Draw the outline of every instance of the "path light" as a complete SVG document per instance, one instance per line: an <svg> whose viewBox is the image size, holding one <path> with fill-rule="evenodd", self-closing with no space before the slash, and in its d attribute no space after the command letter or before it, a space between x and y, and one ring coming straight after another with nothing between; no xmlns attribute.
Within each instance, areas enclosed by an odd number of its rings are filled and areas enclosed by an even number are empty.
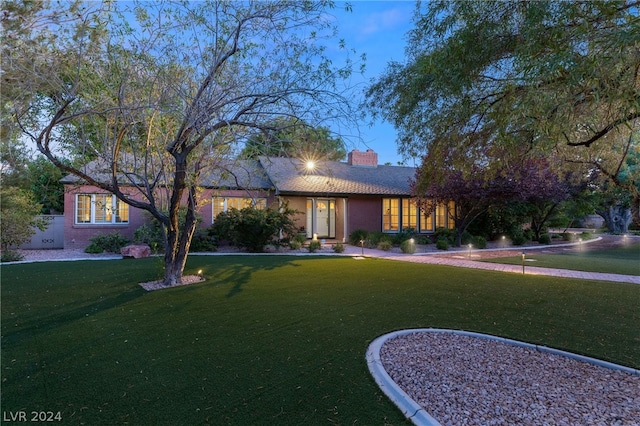
<svg viewBox="0 0 640 426"><path fill-rule="evenodd" d="M198 270L198 274L197 272L198 277L202 280L203 278L203 272L202 270Z"/></svg>
<svg viewBox="0 0 640 426"><path fill-rule="evenodd" d="M582 249L582 240L583 242L582 238L579 238L579 250L581 253Z"/></svg>
<svg viewBox="0 0 640 426"><path fill-rule="evenodd" d="M525 274L525 261L526 255L524 251L523 251L521 255L522 259L522 273Z"/></svg>
<svg viewBox="0 0 640 426"><path fill-rule="evenodd" d="M501 239L502 241L502 247L505 248L506 246L506 236L503 235Z"/></svg>
<svg viewBox="0 0 640 426"><path fill-rule="evenodd" d="M309 171L313 171L315 168L315 162L311 160L310 160L306 162L306 169Z"/></svg>
<svg viewBox="0 0 640 426"><path fill-rule="evenodd" d="M364 255L364 239L361 239L360 242L361 245L362 255Z"/></svg>
<svg viewBox="0 0 640 426"><path fill-rule="evenodd" d="M468 244L468 258L472 257L471 256L471 254L472 244Z"/></svg>

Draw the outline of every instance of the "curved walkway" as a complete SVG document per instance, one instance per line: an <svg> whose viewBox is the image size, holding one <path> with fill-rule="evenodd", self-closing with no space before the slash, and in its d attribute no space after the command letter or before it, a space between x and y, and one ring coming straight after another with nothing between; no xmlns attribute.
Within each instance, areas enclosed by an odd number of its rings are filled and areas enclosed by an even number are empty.
<svg viewBox="0 0 640 426"><path fill-rule="evenodd" d="M345 253L352 256L377 257L391 260L469 268L523 274L523 267L519 265L513 265L485 262L447 257L442 256L442 252L419 253L411 255L394 253L373 249L364 249L352 246L346 246ZM572 278L640 284L640 276L605 273L590 272L570 270L537 267L525 265L524 273L528 275L541 275ZM463 256L469 254L468 250L448 251L447 254L459 253ZM527 250L548 249L549 246L526 247ZM574 246L580 243L569 243L561 246ZM588 244L588 241L580 244Z"/></svg>

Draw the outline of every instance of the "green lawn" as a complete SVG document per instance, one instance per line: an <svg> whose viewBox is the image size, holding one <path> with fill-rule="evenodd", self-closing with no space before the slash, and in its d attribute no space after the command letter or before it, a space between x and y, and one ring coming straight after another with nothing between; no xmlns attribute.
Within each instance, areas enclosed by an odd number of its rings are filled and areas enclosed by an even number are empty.
<svg viewBox="0 0 640 426"><path fill-rule="evenodd" d="M532 266L576 270L581 271L611 273L629 275L640 275L640 244L634 244L627 247L614 249L600 250L589 250L588 244L581 248L576 246L571 250L561 254L543 254L536 251L526 252L527 266ZM484 261L497 263L510 264L522 264L521 255L509 257L503 258L484 259Z"/></svg>
<svg viewBox="0 0 640 426"><path fill-rule="evenodd" d="M424 327L464 329L542 344L640 368L640 286L483 271L374 259L358 260L340 257L246 256L191 256L186 274L202 269L209 280L205 283L147 293L136 284L156 278L159 273L158 259L4 265L2 271L2 412L61 411L62 424L198 425L211 424L257 425L408 424L400 413L377 388L364 362L367 345L377 336L398 329Z"/></svg>

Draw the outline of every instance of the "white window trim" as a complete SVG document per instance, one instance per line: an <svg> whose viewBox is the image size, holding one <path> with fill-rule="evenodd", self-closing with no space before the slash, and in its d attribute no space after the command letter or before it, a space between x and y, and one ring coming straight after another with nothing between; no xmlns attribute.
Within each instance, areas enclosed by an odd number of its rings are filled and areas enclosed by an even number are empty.
<svg viewBox="0 0 640 426"><path fill-rule="evenodd" d="M116 221L117 216L117 197L111 193L112 206L111 204L112 215L111 222L96 222L96 196L108 196L111 194L95 193L84 193L75 195L74 218L74 225L128 225L130 220L124 221ZM82 196L91 196L90 207L90 222L78 222L78 198ZM128 204L126 209L129 209ZM129 217L130 211L127 217Z"/></svg>

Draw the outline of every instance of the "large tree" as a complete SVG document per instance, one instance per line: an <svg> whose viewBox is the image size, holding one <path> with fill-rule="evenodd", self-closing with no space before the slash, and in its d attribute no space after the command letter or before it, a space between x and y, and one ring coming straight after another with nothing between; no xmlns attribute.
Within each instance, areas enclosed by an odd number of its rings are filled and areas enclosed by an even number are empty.
<svg viewBox="0 0 640 426"><path fill-rule="evenodd" d="M399 147L406 156L418 156L427 151L436 155L453 150L457 154L449 157L461 167L469 169L495 161L509 161L509 157L499 156L508 148L517 162L521 153L553 153L572 163L597 170L632 194L637 218L640 196L637 186L616 179L627 154L636 142L640 128L640 2L632 0L606 1L453 1L445 0L418 3L414 29L410 31L405 63L392 62L383 75L367 91L368 104L376 114L390 121L399 130ZM427 176L439 174L438 163L434 161ZM467 162L468 152L482 154L473 162Z"/></svg>
<svg viewBox="0 0 640 426"><path fill-rule="evenodd" d="M270 127L265 126L261 132L249 138L241 154L245 158L255 158L261 155L298 158L306 160L320 160L339 161L345 158L347 153L344 141L339 137L334 137L329 128L323 126L315 128L295 118L282 118L270 123Z"/></svg>
<svg viewBox="0 0 640 426"><path fill-rule="evenodd" d="M4 22L3 76L12 113L21 130L36 143L38 150L59 168L111 193L135 208L146 210L163 225L167 235L164 284L170 286L180 282L197 220L201 176L211 176L237 154L240 142L280 116L296 117L309 123L329 123L331 119L352 118L348 100L336 93L346 93L339 82L351 72L349 60L338 70L324 54L323 40L333 40L334 32L326 12L328 2L270 1L235 2L214 0L205 2L71 2L31 9L32 1L10 10ZM83 156L91 166L74 167L64 160L67 155ZM179 223L179 210L185 213Z"/></svg>

